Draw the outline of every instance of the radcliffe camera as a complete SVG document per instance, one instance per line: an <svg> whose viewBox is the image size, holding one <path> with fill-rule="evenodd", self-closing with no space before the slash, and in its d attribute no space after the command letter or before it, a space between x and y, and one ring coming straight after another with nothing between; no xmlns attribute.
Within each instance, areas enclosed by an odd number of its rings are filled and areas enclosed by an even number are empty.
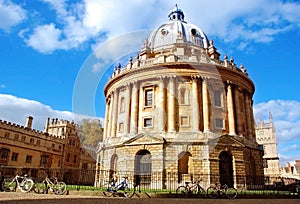
<svg viewBox="0 0 300 204"><path fill-rule="evenodd" d="M20 79L11 78L17 85L1 86L6 94L0 94L0 203L19 202L27 203L44 200L48 202L103 203L134 202L173 202L179 200L189 203L204 202L208 199L217 199L220 203L241 202L249 203L269 201L273 203L298 202L300 197L300 155L295 153L299 147L296 138L297 126L297 108L292 116L286 104L297 106L297 102L264 99L275 89L261 93L268 87L262 83L273 83L274 73L262 77L271 62L256 61L262 55L274 50L275 36L266 35L264 31L272 29L258 14L263 7L248 7L249 13L243 10L243 5L233 8L242 10L239 14L222 3L226 15L203 2L175 4L156 2L129 2L119 13L121 3L80 1L38 2L39 8L47 9L51 6L51 11L46 18L28 2L23 5L10 1L0 2L0 6L8 11L15 8L21 21L5 28L8 35L24 23L26 18L40 19L30 27L21 29L18 34L25 44L20 52L34 66L52 64L53 69L36 69L26 64L26 70L35 69L35 73L43 72L43 77L30 77L20 93L17 92L20 81L25 79L20 71L13 71ZM286 24L292 23L290 18L285 18L286 12L294 14L292 7L300 7L299 3L291 1L279 1L283 10L270 11L275 18L278 11ZM149 27L154 26L152 30L136 30L141 22ZM45 105L40 102L16 97L26 95L51 105ZM3 59L4 66L11 67L15 62L8 62ZM272 30L278 26L273 18ZM51 19L53 23L41 25ZM282 153L291 151L289 157ZM146 12L137 13L142 7ZM280 7L276 2L272 8ZM32 63L30 55L36 57ZM0 75L0 86L4 78ZM10 47L8 41L3 46ZM213 18L218 18L217 25ZM124 29L131 31L124 34ZM8 92L15 87L15 92ZM265 5L268 0L262 0Z"/></svg>

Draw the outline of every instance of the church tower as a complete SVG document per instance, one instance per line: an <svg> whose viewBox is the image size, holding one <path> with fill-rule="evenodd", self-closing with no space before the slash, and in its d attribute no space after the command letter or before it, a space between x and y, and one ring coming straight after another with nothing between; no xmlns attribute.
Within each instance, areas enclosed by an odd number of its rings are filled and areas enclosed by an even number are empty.
<svg viewBox="0 0 300 204"><path fill-rule="evenodd" d="M277 141L275 127L273 122L273 118L271 113L269 113L269 120L268 122L260 121L256 124L256 129L255 127L257 142L262 145L264 150L264 157L263 155L264 162L264 173L267 178L267 182L268 182L272 183L271 178L278 177L280 176L280 166L278 152Z"/></svg>

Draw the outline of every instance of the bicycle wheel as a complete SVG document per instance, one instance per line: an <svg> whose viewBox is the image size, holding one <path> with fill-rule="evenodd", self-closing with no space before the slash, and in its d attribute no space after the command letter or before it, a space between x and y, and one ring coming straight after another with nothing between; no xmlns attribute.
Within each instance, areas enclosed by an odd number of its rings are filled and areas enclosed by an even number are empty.
<svg viewBox="0 0 300 204"><path fill-rule="evenodd" d="M117 191L119 192L120 191L122 192L123 190L123 197L127 198L131 198L134 194L135 192L135 188L133 184L128 183L126 187L122 190Z"/></svg>
<svg viewBox="0 0 300 204"><path fill-rule="evenodd" d="M15 181L10 178L11 179L4 179L2 186L3 190L3 191L10 192L16 191L17 185L16 181Z"/></svg>
<svg viewBox="0 0 300 204"><path fill-rule="evenodd" d="M187 188L188 187L183 186L179 186L176 190L176 193L177 197L181 198L185 198L188 197L189 192Z"/></svg>
<svg viewBox="0 0 300 204"><path fill-rule="evenodd" d="M199 187L196 192L198 197L205 198L206 198L206 191L201 187Z"/></svg>
<svg viewBox="0 0 300 204"><path fill-rule="evenodd" d="M234 188L228 188L225 190L225 194L227 198L232 199L236 198L237 196L237 190Z"/></svg>
<svg viewBox="0 0 300 204"><path fill-rule="evenodd" d="M48 188L46 183L44 182L40 182L42 183L35 183L34 186L34 192L38 194L42 194L47 193Z"/></svg>
<svg viewBox="0 0 300 204"><path fill-rule="evenodd" d="M54 193L57 195L62 195L67 191L67 187L65 183L61 181L59 182L58 182L54 185L53 190L54 188Z"/></svg>
<svg viewBox="0 0 300 204"><path fill-rule="evenodd" d="M20 191L24 193L30 192L34 185L34 181L33 180L29 178L25 178L19 185L20 185Z"/></svg>
<svg viewBox="0 0 300 204"><path fill-rule="evenodd" d="M219 194L218 195L218 190L214 187L209 187L207 190L207 195L209 198L213 198L213 199L217 198Z"/></svg>
<svg viewBox="0 0 300 204"><path fill-rule="evenodd" d="M114 193L115 191L113 185L112 187L110 183L107 183L101 186L100 187L100 191L103 196L107 197L111 197Z"/></svg>

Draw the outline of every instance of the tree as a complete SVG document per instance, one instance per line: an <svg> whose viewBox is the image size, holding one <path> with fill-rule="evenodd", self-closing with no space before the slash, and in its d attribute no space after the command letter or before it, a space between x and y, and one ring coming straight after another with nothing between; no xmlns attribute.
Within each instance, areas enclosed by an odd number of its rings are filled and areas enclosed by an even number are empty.
<svg viewBox="0 0 300 204"><path fill-rule="evenodd" d="M102 141L103 141L103 130L102 125L100 120L84 119L82 121L82 137L81 139L83 143L84 144L92 146L97 146L98 143Z"/></svg>

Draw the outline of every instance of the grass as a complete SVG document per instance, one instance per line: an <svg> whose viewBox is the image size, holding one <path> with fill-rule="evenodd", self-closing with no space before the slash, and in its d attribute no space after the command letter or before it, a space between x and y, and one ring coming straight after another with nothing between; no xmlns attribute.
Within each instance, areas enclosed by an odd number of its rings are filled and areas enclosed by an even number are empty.
<svg viewBox="0 0 300 204"><path fill-rule="evenodd" d="M255 198L259 197L274 198L284 197L291 198L297 198L298 194L293 192L287 191L267 190L238 190L238 194L237 198ZM147 194L152 193L165 195L170 194L176 195L176 190L163 189L159 189L141 188L139 193L143 193ZM87 191L96 191L100 192L100 187L89 186L81 185L67 185L67 190L75 190L80 191L78 190ZM136 189L136 192L138 192L138 189Z"/></svg>

